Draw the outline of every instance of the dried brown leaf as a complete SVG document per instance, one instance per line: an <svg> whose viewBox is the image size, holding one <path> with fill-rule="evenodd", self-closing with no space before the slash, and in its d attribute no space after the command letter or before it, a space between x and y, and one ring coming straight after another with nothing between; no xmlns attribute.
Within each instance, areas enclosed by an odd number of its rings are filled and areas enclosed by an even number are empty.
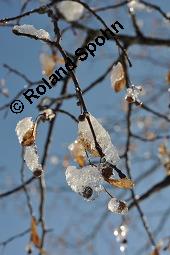
<svg viewBox="0 0 170 255"><path fill-rule="evenodd" d="M67 155L65 155L63 161L63 167L66 168L70 165L69 158L69 156Z"/></svg>
<svg viewBox="0 0 170 255"><path fill-rule="evenodd" d="M58 56L55 54L51 55L51 56L54 61L55 62L61 64L65 64L64 58L62 58Z"/></svg>
<svg viewBox="0 0 170 255"><path fill-rule="evenodd" d="M131 180L127 178L123 178L118 180L117 179L109 178L105 178L106 181L110 184L116 187L126 189L132 189L134 185L134 182Z"/></svg>
<svg viewBox="0 0 170 255"><path fill-rule="evenodd" d="M56 60L55 62L53 55L49 55L45 53L42 53L40 56L40 60L42 67L42 73L46 75L46 76L50 76L53 72L56 64Z"/></svg>
<svg viewBox="0 0 170 255"><path fill-rule="evenodd" d="M166 156L168 153L167 149L165 145L166 144L160 144L158 150L160 155L162 156Z"/></svg>
<svg viewBox="0 0 170 255"><path fill-rule="evenodd" d="M81 143L85 150L86 150L92 155L95 157L100 157L100 155L98 151L97 150L97 149L91 147L91 143L89 143L89 141L83 137L81 135L79 138L79 142Z"/></svg>
<svg viewBox="0 0 170 255"><path fill-rule="evenodd" d="M115 92L119 92L124 89L124 88L126 84L125 76L123 67L120 61L119 63L118 61L117 65L114 65L111 72L111 84Z"/></svg>
<svg viewBox="0 0 170 255"><path fill-rule="evenodd" d="M86 160L85 160L84 156L77 155L79 156L75 157L75 161L79 164L80 167L86 166L85 165Z"/></svg>
<svg viewBox="0 0 170 255"><path fill-rule="evenodd" d="M40 248L41 242L38 234L37 227L37 223L35 217L32 217L31 226L31 240L36 247L39 248Z"/></svg>
<svg viewBox="0 0 170 255"><path fill-rule="evenodd" d="M170 72L169 70L166 76L166 80L169 85L170 83Z"/></svg>
<svg viewBox="0 0 170 255"><path fill-rule="evenodd" d="M150 255L160 255L159 250L158 248L155 248Z"/></svg>
<svg viewBox="0 0 170 255"><path fill-rule="evenodd" d="M115 81L114 89L116 93L117 93L124 89L124 88L126 84L126 80L124 78L120 80L116 82Z"/></svg>
<svg viewBox="0 0 170 255"><path fill-rule="evenodd" d="M35 135L36 137L35 132L35 124L31 129L27 131L23 137L22 141L22 145L25 146L31 146L35 141Z"/></svg>
<svg viewBox="0 0 170 255"><path fill-rule="evenodd" d="M85 150L80 140L78 139L76 140L71 144L70 144L68 148L69 148L71 154L74 159L81 167L85 166L86 160L86 155Z"/></svg>
<svg viewBox="0 0 170 255"><path fill-rule="evenodd" d="M150 140L151 140L155 139L156 135L154 132L147 132L145 135L146 138Z"/></svg>

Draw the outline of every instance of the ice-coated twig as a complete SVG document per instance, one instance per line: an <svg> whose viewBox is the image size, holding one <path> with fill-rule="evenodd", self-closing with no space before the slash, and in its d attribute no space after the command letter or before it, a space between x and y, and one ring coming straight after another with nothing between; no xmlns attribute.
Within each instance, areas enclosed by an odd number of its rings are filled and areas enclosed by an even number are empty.
<svg viewBox="0 0 170 255"><path fill-rule="evenodd" d="M108 162L114 165L116 165L119 160L119 156L116 147L112 144L110 136L106 130L103 127L97 120L95 117L93 117L89 112L88 114L89 118L93 127L95 131L96 139L101 148L104 155L104 159ZM96 151L96 146L93 135L90 128L89 124L86 118L85 118L81 120L80 120L78 125L78 129L79 139L82 144L86 150L94 156L96 157L100 156L97 150Z"/></svg>
<svg viewBox="0 0 170 255"><path fill-rule="evenodd" d="M76 21L81 18L82 15L84 11L84 7L80 3L69 1L64 1L59 3L58 2L57 6L60 12L64 17L66 20L72 22L72 21Z"/></svg>
<svg viewBox="0 0 170 255"><path fill-rule="evenodd" d="M50 36L48 32L43 29L36 29L33 25L29 25L25 24L23 25L15 25L13 28L13 32L16 34L22 34L34 36L38 38L39 39L43 39L50 40Z"/></svg>

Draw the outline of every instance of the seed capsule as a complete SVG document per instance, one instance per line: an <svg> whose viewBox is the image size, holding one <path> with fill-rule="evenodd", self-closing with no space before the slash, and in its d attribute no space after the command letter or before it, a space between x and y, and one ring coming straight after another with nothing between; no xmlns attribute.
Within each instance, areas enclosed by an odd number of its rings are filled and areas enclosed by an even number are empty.
<svg viewBox="0 0 170 255"><path fill-rule="evenodd" d="M113 169L110 167L106 167L102 169L102 176L105 178L110 178L111 177L113 173Z"/></svg>
<svg viewBox="0 0 170 255"><path fill-rule="evenodd" d="M84 113L78 116L80 117L79 118L78 117L79 121L84 121L85 119L85 114Z"/></svg>
<svg viewBox="0 0 170 255"><path fill-rule="evenodd" d="M35 177L40 177L41 176L43 171L40 169L36 169L33 173Z"/></svg>
<svg viewBox="0 0 170 255"><path fill-rule="evenodd" d="M88 186L86 187L85 187L82 193L83 197L88 199L89 198L92 196L93 192L92 188Z"/></svg>

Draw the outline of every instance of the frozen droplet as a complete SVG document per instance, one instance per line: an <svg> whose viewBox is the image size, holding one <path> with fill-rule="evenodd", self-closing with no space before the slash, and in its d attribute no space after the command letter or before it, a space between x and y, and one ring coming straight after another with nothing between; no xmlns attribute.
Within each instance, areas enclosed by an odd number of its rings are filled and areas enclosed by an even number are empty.
<svg viewBox="0 0 170 255"><path fill-rule="evenodd" d="M66 180L68 184L71 188L74 191L80 194L86 198L88 200L93 200L103 189L102 182L103 184L103 179L97 167L93 166L87 166L80 169L77 169L77 168L73 166L69 166L66 170L65 174L66 176ZM90 193L91 191L91 196L89 195Z"/></svg>
<svg viewBox="0 0 170 255"><path fill-rule="evenodd" d="M139 98L139 97L142 93L142 87L140 86L136 86L132 85L129 89L128 87L125 97L125 100L129 102L129 103L133 103L135 102L141 104L141 102Z"/></svg>
<svg viewBox="0 0 170 255"><path fill-rule="evenodd" d="M24 135L30 130L32 130L34 126L34 124L31 117L27 117L18 122L15 130L19 140L20 144L22 143Z"/></svg>
<svg viewBox="0 0 170 255"><path fill-rule="evenodd" d="M37 152L36 146L34 145L30 145L32 146L25 147L24 154L24 159L28 168L35 174L33 175L39 176L43 172L41 164L39 162L39 158Z"/></svg>
<svg viewBox="0 0 170 255"><path fill-rule="evenodd" d="M128 206L127 206L126 202L119 200L115 199L117 198L113 198L109 201L108 206L108 210L110 210L112 212L120 214L127 214L128 210Z"/></svg>
<svg viewBox="0 0 170 255"><path fill-rule="evenodd" d="M53 110L49 108L44 110L39 114L42 114L44 118L44 120L48 120L51 121L55 116L55 114Z"/></svg>
<svg viewBox="0 0 170 255"><path fill-rule="evenodd" d="M82 15L84 11L84 8L82 4L76 2L68 1L64 1L62 2L57 4L57 6L60 12L64 17L67 21L75 21L81 18Z"/></svg>
<svg viewBox="0 0 170 255"><path fill-rule="evenodd" d="M41 101L38 106L39 110L42 110L48 108L50 104L51 105L53 103L53 99L46 97L44 97Z"/></svg>
<svg viewBox="0 0 170 255"><path fill-rule="evenodd" d="M127 239L128 230L128 226L126 225L121 225L117 228L113 230L115 231L113 232L116 238L116 241L121 243L122 245L126 245L127 241L126 237Z"/></svg>
<svg viewBox="0 0 170 255"><path fill-rule="evenodd" d="M54 156L51 156L49 160L52 166L53 165L55 166L58 165L59 161L59 158L57 156L53 155Z"/></svg>
<svg viewBox="0 0 170 255"><path fill-rule="evenodd" d="M120 246L120 250L123 254L124 253L126 249L126 245L122 244Z"/></svg>
<svg viewBox="0 0 170 255"><path fill-rule="evenodd" d="M0 94L1 92L4 96L8 97L9 96L9 92L7 87L6 86L6 81L3 77L1 80L0 78Z"/></svg>
<svg viewBox="0 0 170 255"><path fill-rule="evenodd" d="M117 236L118 236L119 233L117 229L114 230L114 235Z"/></svg>
<svg viewBox="0 0 170 255"><path fill-rule="evenodd" d="M146 11L151 10L145 6L145 5L141 3L137 0L133 0L129 2L128 5L128 6L130 10L130 12L140 11L144 10L148 10Z"/></svg>
<svg viewBox="0 0 170 255"><path fill-rule="evenodd" d="M40 39L45 39L50 40L50 36L48 32L43 29L38 29L40 30L36 29L33 25L23 24L25 25L15 25L13 28L13 32L17 34L22 34L35 36Z"/></svg>

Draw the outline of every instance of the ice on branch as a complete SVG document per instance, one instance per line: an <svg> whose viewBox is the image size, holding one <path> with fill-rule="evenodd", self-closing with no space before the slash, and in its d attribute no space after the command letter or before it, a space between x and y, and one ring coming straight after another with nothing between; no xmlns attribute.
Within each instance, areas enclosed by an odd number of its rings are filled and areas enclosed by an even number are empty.
<svg viewBox="0 0 170 255"><path fill-rule="evenodd" d="M87 166L77 170L75 166L68 166L65 173L66 177L66 180L68 184L74 192L78 193L88 200L92 200L96 198L99 194L99 193L103 191L103 187L102 184L104 180L103 179L97 167L93 166Z"/></svg>
<svg viewBox="0 0 170 255"><path fill-rule="evenodd" d="M33 145L25 147L24 155L24 159L28 168L32 171L35 176L37 176L37 177L41 175L43 171L42 168L41 164L39 163L39 159L36 147L35 145Z"/></svg>
<svg viewBox="0 0 170 255"><path fill-rule="evenodd" d="M161 162L163 165L166 171L166 174L169 175L170 175L170 151L166 146L165 144L161 144L159 147L159 157L161 161Z"/></svg>
<svg viewBox="0 0 170 255"><path fill-rule="evenodd" d="M7 87L6 86L6 80L4 79L0 79L0 93L1 93L6 97L10 96L9 95L9 92Z"/></svg>
<svg viewBox="0 0 170 255"><path fill-rule="evenodd" d="M49 108L44 110L41 112L42 117L43 116L42 120L45 121L51 121L55 116L55 114L53 110Z"/></svg>
<svg viewBox="0 0 170 255"><path fill-rule="evenodd" d="M133 0L129 2L128 5L129 8L131 12L133 12L145 10L151 10L143 4L141 3L137 0Z"/></svg>
<svg viewBox="0 0 170 255"><path fill-rule="evenodd" d="M126 81L123 67L121 63L119 62L115 65L114 65L111 71L111 82L112 88L113 88L115 92L120 92L123 88L124 90L125 84L126 86Z"/></svg>
<svg viewBox="0 0 170 255"><path fill-rule="evenodd" d="M71 144L68 147L69 150L72 156L76 163L77 162L81 168L82 167L85 165L86 159L86 154L84 148L79 140L78 139L76 140Z"/></svg>
<svg viewBox="0 0 170 255"><path fill-rule="evenodd" d="M31 117L27 117L18 122L15 130L19 140L19 143L25 146L32 145L34 143L35 139L35 130L34 132L35 128L33 127L35 127Z"/></svg>
<svg viewBox="0 0 170 255"><path fill-rule="evenodd" d="M64 17L66 20L72 22L72 21L76 21L81 18L82 15L84 11L84 8L82 4L76 2L68 1L62 1L64 2L60 2L57 6L60 12Z"/></svg>
<svg viewBox="0 0 170 255"><path fill-rule="evenodd" d="M119 200L115 199L117 198L113 198L109 201L108 206L108 210L110 210L112 212L116 213L121 214L123 215L128 213L128 207L126 202Z"/></svg>
<svg viewBox="0 0 170 255"><path fill-rule="evenodd" d="M16 129L16 133L18 137L19 141L19 142L23 147L24 145L24 159L28 168L32 171L35 176L40 176L42 173L43 172L41 164L39 163L39 159L36 146L35 143L35 138L36 128L37 124L33 122L31 117L26 117L17 123Z"/></svg>
<svg viewBox="0 0 170 255"><path fill-rule="evenodd" d="M141 86L137 86L133 85L131 87L127 89L127 92L125 96L125 100L129 103L136 103L137 105L141 105L142 103L139 98L140 94L141 96L143 91Z"/></svg>
<svg viewBox="0 0 170 255"><path fill-rule="evenodd" d="M13 32L18 35L19 34L23 34L28 35L35 36L40 39L43 39L50 40L50 36L48 32L43 29L38 29L40 30L36 29L33 25L29 25L26 24L22 25L15 25L13 28Z"/></svg>
<svg viewBox="0 0 170 255"><path fill-rule="evenodd" d="M101 148L103 153L105 154L104 159L108 162L114 165L119 161L119 156L117 150L113 144L112 144L110 136L106 130L103 127L97 120L95 117L93 117L89 112L86 116L89 118L95 133L96 139ZM88 121L86 117L82 117L84 118L79 119L78 129L79 139L85 149L95 157L99 157L100 155L97 149L96 148L93 134Z"/></svg>

